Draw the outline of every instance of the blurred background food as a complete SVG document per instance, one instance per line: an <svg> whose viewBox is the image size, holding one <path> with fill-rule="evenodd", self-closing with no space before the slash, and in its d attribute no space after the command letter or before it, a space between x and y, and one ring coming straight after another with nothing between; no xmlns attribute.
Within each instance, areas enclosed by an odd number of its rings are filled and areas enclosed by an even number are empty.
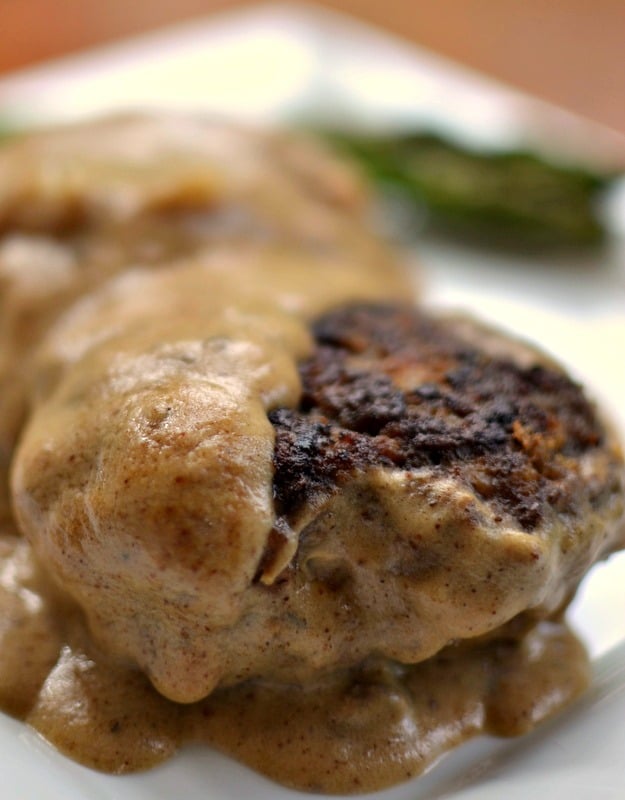
<svg viewBox="0 0 625 800"><path fill-rule="evenodd" d="M512 249L548 251L596 245L606 239L601 200L618 174L618 169L569 163L555 163L530 150L474 147L438 129L416 127L397 135L373 138L352 132L332 135L333 143L357 161L385 198L399 199L412 231L426 229L468 242ZM443 0L439 2L392 0L380 5L369 0L344 0L319 4L375 24L603 124L625 133L625 54L621 39L625 26L625 4L614 0L567 0L546 4L541 0L529 0L522 4L509 0ZM263 5L237 0L159 0L133 6L119 0L99 4L77 0L8 0L3 5L0 75L44 60L163 27L232 9ZM2 114L2 96L0 91L0 139L9 134L15 123Z"/></svg>
<svg viewBox="0 0 625 800"><path fill-rule="evenodd" d="M398 217L408 222L407 229L414 231L422 227L484 245L530 251L534 249L549 250L597 245L606 238L607 232L601 213L601 198L620 174L618 170L606 171L573 164L555 164L530 151L501 149L495 150L470 148L439 133L426 130L415 130L384 136L367 136L354 132L325 130L319 134L358 164L382 196L401 203L404 211ZM423 219L423 226L414 223Z"/></svg>
<svg viewBox="0 0 625 800"><path fill-rule="evenodd" d="M545 158L523 142L506 147L476 146L428 124L379 138L353 131L326 131L340 150L355 159L385 199L401 200L402 212L397 218L408 220L411 232L432 231L470 243L511 250L548 251L596 246L607 238L601 202L625 163L607 159L607 164ZM625 4L616 0L564 0L547 4L540 0L443 0L435 5L424 0L388 0L383 5L369 0L345 0L316 4L321 8L341 11L400 36L625 134ZM221 12L264 5L240 0L155 0L130 4L117 0L101 4L84 3L79 0L5 0L2 11L2 45L0 49L0 76L45 60L116 42L169 25L218 18ZM0 88L0 140L18 125L5 108ZM296 4L282 6L292 11Z"/></svg>

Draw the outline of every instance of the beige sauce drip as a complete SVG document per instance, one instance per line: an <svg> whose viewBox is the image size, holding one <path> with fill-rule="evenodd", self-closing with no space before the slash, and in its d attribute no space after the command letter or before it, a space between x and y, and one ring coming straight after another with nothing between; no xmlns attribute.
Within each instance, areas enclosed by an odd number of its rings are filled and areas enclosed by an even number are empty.
<svg viewBox="0 0 625 800"><path fill-rule="evenodd" d="M359 233L363 210L356 185L338 169L288 145L191 122L127 120L28 140L0 159L0 225L11 231L0 254L0 605L0 709L26 721L70 757L100 770L123 774L159 763L185 743L204 741L284 784L303 789L346 793L379 789L419 773L443 752L474 734L486 731L504 735L521 734L568 703L587 685L588 663L582 647L559 621L499 628L496 639L446 649L417 666L401 666L391 659L367 659L359 668L326 669L300 689L288 681L271 683L273 665L239 673L235 658L226 659L219 637L248 613L264 614L270 632L281 593L251 583L274 519L271 491L273 435L266 410L298 401L297 361L312 347L307 321L324 310L351 299L409 298L412 287L375 238ZM182 526L171 506L172 476L187 486L195 522L205 517L207 474L221 489L208 505L214 518L191 547L175 539ZM90 636L81 608L58 590L38 566L29 543L15 533L8 506L7 471L13 459L13 500L22 528L42 560L89 615ZM514 561L511 582L543 553L513 530L501 544L505 562ZM390 513L399 531L418 492L402 485ZM506 608L506 584L491 590L494 628L518 612ZM216 460L194 460L214 423L224 443ZM547 617L563 602L556 579L535 601ZM106 279L135 263L166 265L164 270L137 269L99 290ZM459 593L457 621L462 631L475 615ZM227 380L209 382L207 367L238 385L231 399L222 390ZM14 458L13 449L29 403L34 412ZM156 692L146 675L170 698L193 701L220 685L207 699L180 705ZM249 645L244 624L234 641L234 655ZM114 422L127 412L137 424L130 444L127 425ZM334 664L321 638L307 645L324 657ZM144 446L156 454L159 471L145 458ZM62 319L63 312L82 294L86 299ZM116 490L130 484L120 510ZM317 666L305 651L303 661L315 676ZM100 481L95 465L117 480ZM472 530L476 561L482 539ZM93 424L94 418L107 424L106 437ZM318 605L312 596L310 619L315 621ZM583 553L584 568L597 553Z"/></svg>
<svg viewBox="0 0 625 800"><path fill-rule="evenodd" d="M97 649L86 632L80 612L58 596L38 569L22 539L6 535L0 538L0 705L4 711L26 720L61 751L87 765L106 772L125 773L150 767L171 756L182 743L205 742L284 784L305 790L346 793L377 790L418 774L448 749L483 731L505 736L522 734L570 702L587 685L588 667L584 649L563 624L546 621L522 636L459 648L451 647L421 665L406 667L386 661L369 664L356 673L342 673L306 690L254 681L216 692L203 702L187 705L174 704L157 693L142 673L119 664Z"/></svg>

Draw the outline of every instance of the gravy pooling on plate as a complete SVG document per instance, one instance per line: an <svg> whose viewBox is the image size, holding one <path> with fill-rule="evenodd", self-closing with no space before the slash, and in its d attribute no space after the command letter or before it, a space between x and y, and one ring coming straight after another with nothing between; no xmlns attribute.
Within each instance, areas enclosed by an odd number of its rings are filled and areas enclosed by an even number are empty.
<svg viewBox="0 0 625 800"><path fill-rule="evenodd" d="M110 120L30 136L0 149L0 467L4 498L0 507L0 706L27 721L66 754L98 769L124 773L157 764L184 742L206 741L286 785L325 792L369 791L419 773L445 750L476 733L521 734L571 701L585 686L589 671L583 648L560 620L562 611L589 565L624 543L623 462L618 444L578 388L546 356L466 319L435 320L406 306L414 290L396 258L366 227L366 198L351 172L306 142L193 119L136 117Z"/></svg>
<svg viewBox="0 0 625 800"><path fill-rule="evenodd" d="M206 742L279 782L304 790L347 793L369 791L396 783L419 773L446 750L483 731L505 736L522 734L570 702L586 687L588 676L586 653L573 634L558 622L543 622L524 637L512 629L510 637L464 648L452 647L419 665L404 667L391 661L373 661L359 670L339 672L302 690L292 686L258 681L218 690L205 700L190 705L174 703L159 695L142 673L101 652L85 629L81 613L47 585L23 540L7 534L0 541L3 578L0 599L3 621L3 645L0 663L0 701L4 710L27 721L61 751L84 764L106 772L125 773L148 768L171 756L183 742Z"/></svg>

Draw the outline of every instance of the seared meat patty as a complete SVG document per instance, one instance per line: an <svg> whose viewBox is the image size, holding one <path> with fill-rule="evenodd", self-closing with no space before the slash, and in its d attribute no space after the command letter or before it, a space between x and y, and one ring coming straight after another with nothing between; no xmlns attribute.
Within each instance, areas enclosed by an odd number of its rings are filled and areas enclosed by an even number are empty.
<svg viewBox="0 0 625 800"><path fill-rule="evenodd" d="M288 520L306 513L306 507L333 493L357 473L376 467L411 471L434 467L440 476L451 476L492 504L502 518L509 515L523 531L533 531L552 511L573 515L583 512L585 502L595 506L602 501L596 492L611 489L586 482L587 476L581 474L581 457L604 446L606 434L584 392L561 371L538 357L534 363L521 364L514 360L514 349L493 357L466 337L466 321L438 320L416 309L384 305L356 305L329 313L315 322L313 329L317 347L313 355L301 364L302 394L299 409L280 409L269 414L276 431L274 491L279 514Z"/></svg>
<svg viewBox="0 0 625 800"><path fill-rule="evenodd" d="M366 188L352 170L309 139L254 130L220 121L185 116L127 115L67 126L13 138L0 148L0 448L0 523L10 518L6 476L17 437L28 413L29 391L39 379L31 358L53 324L69 307L114 276L136 268L168 270L183 260L217 258L221 270L235 271L237 281L246 282L246 264L260 274L269 261L268 280L275 278L275 262L283 262L294 274L315 264L321 275L330 270L335 275L320 279L322 290L329 279L345 284L347 298L360 297L351 280L352 271L362 276L362 282L396 273L398 258L366 225L368 203Z"/></svg>
<svg viewBox="0 0 625 800"><path fill-rule="evenodd" d="M84 763L115 772L137 770L161 761L183 741L207 741L284 783L317 792L379 789L422 771L445 750L480 732L521 733L570 702L587 684L587 658L558 617L590 564L624 544L624 466L616 439L578 387L542 353L468 319L431 316L407 305L415 286L397 254L368 229L367 193L351 170L304 140L188 117L127 117L88 123L15 139L0 150L0 636L0 708L21 716L58 747Z"/></svg>
<svg viewBox="0 0 625 800"><path fill-rule="evenodd" d="M150 273L138 277L137 303L114 284L49 338L59 352L85 335L80 326L122 318L129 330L90 347L83 359L69 365L57 387L34 415L15 458L13 489L19 522L35 547L85 610L94 633L108 650L137 662L164 695L183 702L201 698L217 687L256 678L302 684L378 655L402 663L419 663L452 642L490 635L557 614L591 564L624 543L623 458L616 442L580 389L554 363L532 348L465 318L436 318L404 305L343 305L305 324L287 312L289 293L249 297L237 287L241 317L219 311L219 294L195 301L204 276L193 266L170 275ZM176 292L182 305L195 298L174 329L159 307L174 309ZM257 307L250 327L248 301ZM89 421L107 420L102 432Z"/></svg>

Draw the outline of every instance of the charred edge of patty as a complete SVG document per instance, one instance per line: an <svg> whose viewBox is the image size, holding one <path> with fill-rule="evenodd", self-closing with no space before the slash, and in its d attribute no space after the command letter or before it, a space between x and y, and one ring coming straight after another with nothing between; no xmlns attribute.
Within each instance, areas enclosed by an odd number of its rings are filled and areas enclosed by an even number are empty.
<svg viewBox="0 0 625 800"><path fill-rule="evenodd" d="M354 474L375 466L410 470L429 467L463 481L501 512L511 514L525 531L533 531L543 520L547 507L563 513L575 513L580 484L580 456L603 443L604 433L592 406L577 385L564 374L539 363L525 369L511 359L491 357L459 336L453 322L435 319L415 309L383 305L353 305L324 315L312 325L317 348L299 367L303 390L299 409L277 409L270 414L276 437L274 456L274 494L279 517L292 521L305 506L329 495Z"/></svg>

